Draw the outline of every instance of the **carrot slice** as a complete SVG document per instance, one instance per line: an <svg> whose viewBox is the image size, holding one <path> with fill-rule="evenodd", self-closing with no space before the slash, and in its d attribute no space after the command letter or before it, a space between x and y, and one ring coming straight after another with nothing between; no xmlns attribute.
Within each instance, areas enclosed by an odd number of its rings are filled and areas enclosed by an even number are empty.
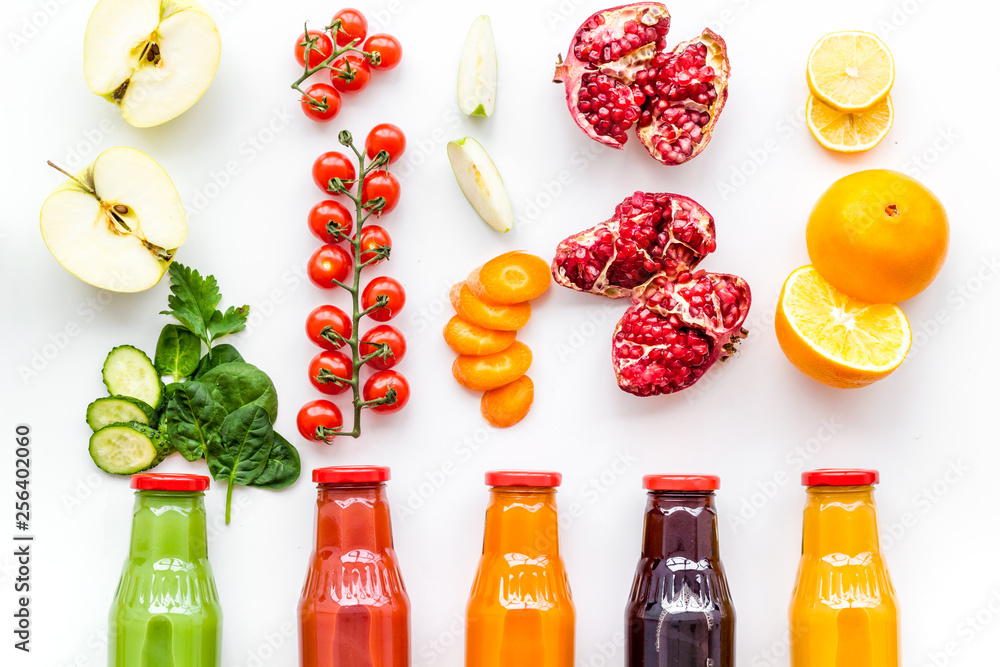
<svg viewBox="0 0 1000 667"><path fill-rule="evenodd" d="M496 353L508 348L516 339L516 331L500 331L484 328L465 321L457 315L450 319L443 331L445 342L458 354L482 356Z"/></svg>
<svg viewBox="0 0 1000 667"><path fill-rule="evenodd" d="M485 301L475 296L468 287L467 283L463 282L453 286L450 297L452 304L461 318L470 323L484 328L503 331L512 331L522 328L529 320L531 313L531 309L528 303L505 305Z"/></svg>
<svg viewBox="0 0 1000 667"><path fill-rule="evenodd" d="M494 354L481 356L461 355L455 359L452 370L454 378L464 386L472 390L483 391L497 388L512 382L525 374L532 363L532 352L523 342L515 341L509 348Z"/></svg>
<svg viewBox="0 0 1000 667"><path fill-rule="evenodd" d="M512 426L522 420L528 413L532 404L534 391L532 380L526 374L516 380L506 385L484 392L481 402L481 412L484 418L494 427L505 428Z"/></svg>
<svg viewBox="0 0 1000 667"><path fill-rule="evenodd" d="M479 298L506 305L524 302L538 297L547 290L551 281L550 265L540 257L521 251L513 251L501 255L487 262L468 275L467 283L471 291Z"/></svg>

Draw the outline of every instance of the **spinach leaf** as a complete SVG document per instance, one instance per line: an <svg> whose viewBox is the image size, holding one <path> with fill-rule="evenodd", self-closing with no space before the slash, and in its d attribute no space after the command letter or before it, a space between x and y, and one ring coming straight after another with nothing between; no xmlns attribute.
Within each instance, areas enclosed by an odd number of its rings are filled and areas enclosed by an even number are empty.
<svg viewBox="0 0 1000 667"><path fill-rule="evenodd" d="M275 431L273 444L263 472L250 485L254 487L269 489L280 489L288 487L296 481L300 474L301 467L299 454L295 447Z"/></svg>
<svg viewBox="0 0 1000 667"><path fill-rule="evenodd" d="M197 381L189 381L178 384L168 402L164 417L167 435L170 441L187 461L195 461L204 457L207 451L219 443L221 427L226 416L226 410L213 398L209 387Z"/></svg>
<svg viewBox="0 0 1000 667"><path fill-rule="evenodd" d="M201 359L195 372L193 377L197 379L201 377L204 373L221 364L233 362L243 362L244 358L240 354L235 347L229 344L223 343L214 347L206 354Z"/></svg>
<svg viewBox="0 0 1000 667"><path fill-rule="evenodd" d="M243 362L229 362L218 365L205 373L197 380L210 388L213 398L223 406L227 413L232 413L245 405L254 404L264 407L273 423L277 415L277 393L272 381L265 373L253 365Z"/></svg>
<svg viewBox="0 0 1000 667"><path fill-rule="evenodd" d="M236 484L249 485L264 471L274 440L274 433L267 411L259 405L248 404L230 413L222 423L220 443L210 445L207 459L210 471L216 480L227 480L226 524L230 521L232 494Z"/></svg>
<svg viewBox="0 0 1000 667"><path fill-rule="evenodd" d="M198 367L201 354L201 341L195 334L180 326L167 323L162 330L157 343L154 362L154 366L159 374L165 376L172 376L175 381L179 381L191 375Z"/></svg>

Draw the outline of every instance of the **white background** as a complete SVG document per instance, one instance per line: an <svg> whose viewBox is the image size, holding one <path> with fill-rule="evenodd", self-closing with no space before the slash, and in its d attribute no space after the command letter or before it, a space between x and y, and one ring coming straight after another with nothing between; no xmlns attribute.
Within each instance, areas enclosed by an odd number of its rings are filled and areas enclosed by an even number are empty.
<svg viewBox="0 0 1000 667"><path fill-rule="evenodd" d="M223 36L223 58L216 80L202 100L181 118L155 129L135 130L85 87L79 58L90 0L22 0L4 3L0 25L3 208L0 223L3 382L0 433L0 538L9 540L13 530L13 426L25 422L33 428L33 650L29 657L12 650L12 547L0 546L3 664L66 667L104 664L105 617L127 549L132 496L126 480L102 475L87 456L86 404L102 393L100 366L110 347L128 342L152 352L165 317L166 283L138 295L103 295L57 266L40 240L36 216L47 193L62 180L44 161L79 167L105 148L125 144L145 151L165 166L190 210L190 233L178 259L218 278L226 305L250 303L253 327L232 343L276 380L282 407L276 426L301 448L304 478L284 493L236 489L240 508L231 526L212 531L211 556L225 610L224 666L296 665L295 609L312 539L314 466L368 463L391 464L395 538L412 604L413 664L461 666L463 610L481 546L486 470L503 466L562 470L562 544L578 611L577 664L588 667L621 663L622 613L638 553L644 497L639 478L648 472L711 472L721 474L722 549L738 611L738 663L751 667L787 664L786 613L798 556L803 499L797 476L807 466L871 466L883 471L877 495L888 559L901 603L904 666L996 664L1000 619L986 605L1000 610L1000 540L997 536L996 356L999 232L996 216L995 38L997 5L913 0L813 3L737 0L671 2L673 44L711 25L728 40L733 72L729 101L708 150L688 165L665 168L648 157L633 136L621 153L589 141L569 119L561 88L551 84L552 65L578 25L601 5L590 0L455 3L365 1L371 23L402 38L404 64L382 75L326 127L305 120L288 85L299 74L291 50L305 18L320 26L338 7L329 3L218 0L210 7ZM738 357L683 394L639 400L616 389L609 359L610 332L626 305L557 288L538 301L522 337L534 350L535 405L524 423L501 432L484 425L476 396L455 384L440 330L451 314L446 290L470 269L504 250L524 248L549 258L560 239L609 217L617 203L635 190L683 192L708 207L718 223L719 250L702 266L745 276L754 290L750 335ZM934 285L904 306L918 338L909 358L893 376L865 390L839 391L814 383L785 362L773 335L774 300L787 273L808 261L802 232L814 199L839 176L874 166L909 171L936 192L950 213L953 235L949 259ZM329 447L303 442L294 431L295 412L313 397L305 369L315 350L301 331L306 314L330 296L303 280L301 270L316 243L305 227L306 212L321 196L308 175L315 156L336 147L336 130L350 128L360 142L373 123L400 124L410 141L399 170L403 201L384 221L396 243L386 271L406 284L409 304L395 323L407 333L410 351L401 365L415 396L398 416L366 416L362 439ZM836 29L868 29L882 34L896 58L895 126L883 144L863 156L843 157L822 150L803 125L806 57L819 36ZM501 169L518 217L517 229L502 237L478 220L453 181L443 143L469 134L481 140ZM468 27L480 12L492 15L501 66L497 110L489 120L461 118L454 95L458 55ZM209 519L220 523L226 489L220 483L208 494ZM160 470L206 472L173 456ZM239 170L225 187L216 187L229 162ZM108 302L95 317L87 303L99 297Z"/></svg>

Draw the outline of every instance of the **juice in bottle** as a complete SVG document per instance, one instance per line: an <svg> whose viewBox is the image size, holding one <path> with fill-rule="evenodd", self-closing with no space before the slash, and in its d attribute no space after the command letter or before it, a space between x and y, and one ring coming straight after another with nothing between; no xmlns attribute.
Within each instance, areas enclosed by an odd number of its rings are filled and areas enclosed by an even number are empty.
<svg viewBox="0 0 1000 667"><path fill-rule="evenodd" d="M792 667L898 667L898 640L897 599L880 553L873 488L880 478L874 470L827 469L803 473L802 484L808 487L803 530L802 553L790 614Z"/></svg>
<svg viewBox="0 0 1000 667"><path fill-rule="evenodd" d="M483 551L467 609L466 667L573 667L575 614L564 565L559 550L555 488L561 483L561 474L549 472L495 471L486 473L486 484L491 487L486 517Z"/></svg>
<svg viewBox="0 0 1000 667"><path fill-rule="evenodd" d="M718 529L714 493L719 487L719 477L704 475L646 475L643 480L647 494L642 551L626 611L626 667L732 667L734 660L735 614L719 551Z"/></svg>
<svg viewBox="0 0 1000 667"><path fill-rule="evenodd" d="M204 492L209 486L209 477L180 474L137 474L131 478L131 488L136 489L130 549L110 611L108 657L109 667L216 667L221 664L221 608L207 554L206 523Z"/></svg>
<svg viewBox="0 0 1000 667"><path fill-rule="evenodd" d="M410 664L409 621L410 604L401 576L393 543L389 509L384 483L390 479L389 468L372 466L318 468L313 471L313 480L318 486L315 547L299 605L300 663L303 667L406 667Z"/></svg>

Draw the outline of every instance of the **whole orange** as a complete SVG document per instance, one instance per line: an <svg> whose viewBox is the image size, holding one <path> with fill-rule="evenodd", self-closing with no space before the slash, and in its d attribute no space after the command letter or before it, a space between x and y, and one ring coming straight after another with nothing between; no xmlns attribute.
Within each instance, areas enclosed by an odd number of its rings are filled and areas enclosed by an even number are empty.
<svg viewBox="0 0 1000 667"><path fill-rule="evenodd" d="M806 241L811 262L823 277L839 290L857 299L874 303L896 303L915 296L930 284L944 263L949 243L949 225L945 210L935 195L913 178L890 170L876 169L857 172L835 182L819 199L810 215L806 231Z"/></svg>

